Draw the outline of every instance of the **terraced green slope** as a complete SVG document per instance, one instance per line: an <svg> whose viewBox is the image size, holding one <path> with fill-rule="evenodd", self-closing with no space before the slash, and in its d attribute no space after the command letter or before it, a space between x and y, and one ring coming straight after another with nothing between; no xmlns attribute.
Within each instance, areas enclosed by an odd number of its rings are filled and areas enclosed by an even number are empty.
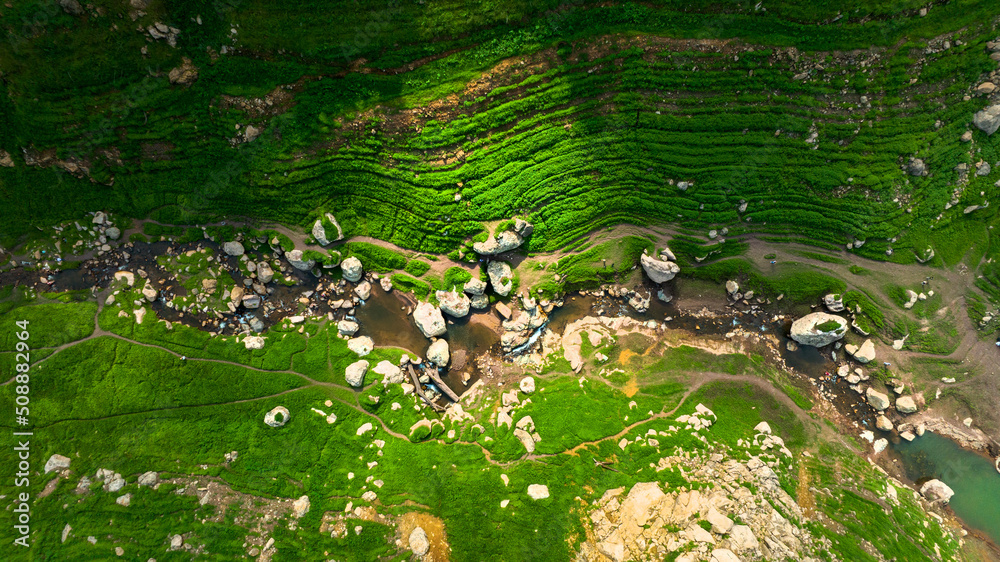
<svg viewBox="0 0 1000 562"><path fill-rule="evenodd" d="M532 5L497 3L472 14L454 5L422 9L401 2L356 7L305 4L293 12L277 13L258 2L237 3L229 9L187 3L181 8L151 2L142 15L105 2L79 16L55 11L34 28L14 25L37 5L25 4L2 15L10 40L0 53L7 72L0 116L6 126L0 144L16 165L0 169L4 207L17 211L2 227L6 241L85 209L105 208L173 223L233 214L305 224L323 211L333 211L350 234L366 234L420 250L450 252L481 230L481 222L526 212L537 226L529 248L550 251L597 227L620 223L677 223L692 232L728 225L731 233L768 233L839 246L853 239L868 240L859 254L908 262L934 247L937 259L956 264L974 243L983 256L995 208L964 215L962 209L988 201L996 190L992 178L974 176L964 185L955 165L996 160L996 141L976 131L971 145L958 140L985 97L964 98L995 65L983 45L996 34L989 2L950 2L920 18L916 1L879 8L860 1L841 4L842 13L781 3L759 12L733 4L692 3ZM180 30L176 49L135 28L161 21ZM192 85L170 84L166 75L187 55L199 72ZM931 175L911 178L904 169L911 155L925 159ZM237 142L248 124L263 131L252 143Z"/></svg>

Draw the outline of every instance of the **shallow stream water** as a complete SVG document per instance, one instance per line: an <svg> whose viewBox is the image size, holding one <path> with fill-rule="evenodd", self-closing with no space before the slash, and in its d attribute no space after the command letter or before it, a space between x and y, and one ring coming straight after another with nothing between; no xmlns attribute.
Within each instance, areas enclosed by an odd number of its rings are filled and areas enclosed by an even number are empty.
<svg viewBox="0 0 1000 562"><path fill-rule="evenodd" d="M892 450L898 454L903 468L908 478L920 485L930 479L938 479L953 489L955 493L949 504L953 511L970 527L981 530L995 543L1000 544L1000 475L990 459L962 448L954 440L928 432L911 442L902 440L892 445Z"/></svg>

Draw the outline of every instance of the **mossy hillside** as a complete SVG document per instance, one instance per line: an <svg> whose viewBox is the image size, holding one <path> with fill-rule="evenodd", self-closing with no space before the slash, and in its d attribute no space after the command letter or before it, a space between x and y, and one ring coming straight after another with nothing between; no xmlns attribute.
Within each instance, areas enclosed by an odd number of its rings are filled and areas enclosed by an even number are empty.
<svg viewBox="0 0 1000 562"><path fill-rule="evenodd" d="M974 2L969 6L939 8L923 19L910 13L869 21L859 14L882 11L869 5L834 26L814 26L783 19L783 8L752 16L734 13L723 18L703 5L681 15L673 6L575 5L551 17L483 30L456 41L483 42L396 76L374 74L317 80L303 54L291 51L266 62L229 55L210 65L204 46L217 47L227 19L260 21L239 7L197 27L185 16L173 21L185 31L179 50L194 58L204 76L189 89L161 85L116 115L125 139L99 135L92 145L119 149L125 163L106 166L116 179L115 188L60 175L64 194L86 185L91 192L75 199L57 195L52 207L28 209L37 218L110 201L131 215L172 208L182 217L245 214L302 223L336 200L350 232L391 240L399 246L447 252L459 247L488 220L508 218L519 210L538 208L527 217L537 224L531 248L554 249L597 227L624 222L639 224L677 220L692 226L727 224L839 246L848 238L873 239L857 252L883 260L892 236L893 260L911 261L931 244L946 263L956 263L983 234L994 209L961 216L962 203L938 221L955 164L969 159L956 137L980 100L962 101L963 84L971 84L990 65L981 48L993 31L974 26L959 34L964 44L917 62L927 37L975 20L986 4ZM45 60L37 69L72 60L72 52L41 48L49 34L76 32L81 42L111 40L129 52L136 47L134 31L112 33L105 17L79 22L61 17L24 45L11 79L17 88L4 106L17 143L38 147L73 146L81 130L92 130L140 82L136 53L105 67L76 66L64 79L74 80L78 98L65 99L65 89L44 81L26 61ZM393 130L392 111L443 97L501 58L521 54L545 61L542 72L501 78L494 90L459 99L468 112L424 123L419 130ZM279 83L291 84L297 103L272 121L256 144L229 146L233 122L252 120L217 108L222 92L259 95ZM793 81L787 63L774 47L793 43L803 49L894 45L868 72L835 58L804 80ZM738 33L756 47L741 51L739 60L711 52L635 46L627 37L637 31L686 36L703 23L709 36ZM0 170L0 181L24 190L49 181L56 172L18 167ZM616 47L585 61L578 53L595 35L623 29L633 32L615 38ZM941 172L925 178L907 178L897 161L916 153ZM43 115L45 122L64 122L66 114L81 115L75 127L49 127L43 137L18 124ZM172 144L169 161L144 161L145 144ZM151 56L169 69L182 54L154 43ZM537 54L572 35L565 58ZM454 40L420 44L423 55L455 47ZM438 164L440 154L465 152L463 166ZM973 178L967 196L994 189L986 178ZM911 213L892 201L897 191L919 202ZM258 31L243 28L239 36L268 51ZM802 139L814 124L821 140L813 146ZM288 29L290 15L278 17L268 30ZM128 200L114 195L117 189L136 189L141 195ZM675 190L668 180L694 180L688 191ZM382 57L416 56L403 45ZM359 112L381 103L384 107L358 123ZM868 95L873 108L857 107L854 95ZM992 141L977 132L976 143L988 152ZM90 80L90 72L110 72L117 78ZM459 27L488 25L496 13ZM328 145L338 150L315 157L314 147ZM922 109L915 113L896 102L904 98ZM531 15L536 8L519 7L508 13ZM269 40L281 45L287 40L273 31ZM192 194L180 195L179 186L195 186ZM735 211L742 200L750 205L745 214ZM107 95L106 84L116 84L120 92ZM170 9L150 16L172 18ZM9 226L26 233L24 221ZM896 47L900 35L912 40ZM267 132L282 128L280 139ZM948 126L932 128L938 118Z"/></svg>

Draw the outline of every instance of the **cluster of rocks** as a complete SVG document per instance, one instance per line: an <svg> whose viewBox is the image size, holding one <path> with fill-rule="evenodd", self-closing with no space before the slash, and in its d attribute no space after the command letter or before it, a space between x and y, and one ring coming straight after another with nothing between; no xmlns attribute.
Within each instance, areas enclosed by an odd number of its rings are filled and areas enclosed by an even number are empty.
<svg viewBox="0 0 1000 562"><path fill-rule="evenodd" d="M196 81L198 76L198 69L189 58L183 56L181 65L170 70L168 74L168 79L171 84L182 85L189 85Z"/></svg>
<svg viewBox="0 0 1000 562"><path fill-rule="evenodd" d="M919 301L924 301L935 294L933 290L926 292L928 293L920 292L921 293L908 289L906 290L907 302L903 304L905 309L910 309Z"/></svg>
<svg viewBox="0 0 1000 562"><path fill-rule="evenodd" d="M520 300L521 310L516 316L502 322L503 333L500 340L502 349L507 353L528 343L533 333L547 324L548 320L548 314L556 307L553 303L544 301L540 303L535 299L528 296L522 296Z"/></svg>
<svg viewBox="0 0 1000 562"><path fill-rule="evenodd" d="M478 242L473 244L473 249L477 254L490 256L497 255L520 247L523 243L525 238L529 237L533 231L533 225L519 218L515 218L513 222L511 230L506 230L496 235L492 235L483 242Z"/></svg>
<svg viewBox="0 0 1000 562"><path fill-rule="evenodd" d="M479 310L483 310L489 307L489 300L485 293L487 284L477 277L474 277L464 284L463 292L470 296L469 303L472 309Z"/></svg>
<svg viewBox="0 0 1000 562"><path fill-rule="evenodd" d="M824 540L811 536L797 503L778 484L778 477L769 465L756 456L745 462L725 458L723 454L715 453L705 458L684 453L659 460L657 472L678 465L690 480L710 480L718 483L715 487L699 490L689 490L683 487L665 492L657 482L639 482L626 493L624 487L610 490L592 504L592 510L584 522L595 538L582 544L579 559L587 560L608 559L617 562L628 560L660 560L673 554L676 560L734 562L744 559L791 559L808 560L811 554L820 555L824 549Z"/></svg>
<svg viewBox="0 0 1000 562"><path fill-rule="evenodd" d="M859 363L866 364L874 360L876 355L874 345L871 339L865 339L865 340L860 347L853 344L846 344L844 347L845 352L859 362Z"/></svg>
<svg viewBox="0 0 1000 562"><path fill-rule="evenodd" d="M54 266L49 261L61 262L63 253L78 255L92 250L98 257L110 253L121 237L122 232L109 215L102 211L98 211L92 214L90 226L81 225L77 220L72 223L76 231L83 234L85 238L75 241L71 247L63 249L61 240L56 240L55 245L56 253L52 254L42 250L35 250L31 256L35 261L21 264L27 266L37 265L43 269L50 269ZM58 225L52 228L58 238L68 227L67 225ZM42 282L49 283L49 279ZM2 160L0 165L4 165Z"/></svg>
<svg viewBox="0 0 1000 562"><path fill-rule="evenodd" d="M739 284L733 280L726 281L726 289L727 297L734 303L740 302L745 306L751 306L751 312L757 313L760 310L758 305L765 304L770 304L770 300L765 300L752 289L742 292ZM779 299L783 298L783 294Z"/></svg>
<svg viewBox="0 0 1000 562"><path fill-rule="evenodd" d="M176 47L177 43L177 39L181 32L180 29L167 25L161 22L155 22L144 29L152 40L164 40L172 47Z"/></svg>
<svg viewBox="0 0 1000 562"><path fill-rule="evenodd" d="M1000 70L995 69L987 75L987 79L975 87L975 94L988 96L993 103L982 110L973 115L973 124L987 135L991 135L1000 129L1000 86ZM991 60L1000 63L1000 37L995 40L987 42L986 48Z"/></svg>
<svg viewBox="0 0 1000 562"><path fill-rule="evenodd" d="M505 426L509 429L513 429L514 436L518 438L525 450L529 454L534 453L536 444L542 439L531 416L521 416L515 424L514 420L517 408L525 406L531 402L530 395L536 391L534 378L529 376L521 380L518 389L512 389L501 394L501 402L490 418L490 423L495 424L497 428Z"/></svg>
<svg viewBox="0 0 1000 562"><path fill-rule="evenodd" d="M859 385L854 390L865 395L867 403L876 411L875 425L878 430L887 433L896 430L900 437L909 441L924 434L927 426L920 424L900 423L897 428L886 414L888 410L892 405L888 394L879 391L872 387L865 389ZM911 395L901 396L906 387L898 381L890 381L894 383L893 392L897 395L894 406L898 418L918 411L917 400ZM875 440L874 432L866 431L860 436L873 445L875 453L879 453L887 447L888 443L887 439L882 438Z"/></svg>
<svg viewBox="0 0 1000 562"><path fill-rule="evenodd" d="M927 165L922 159L916 158L911 158L906 167L906 171L912 176L927 176L929 172Z"/></svg>

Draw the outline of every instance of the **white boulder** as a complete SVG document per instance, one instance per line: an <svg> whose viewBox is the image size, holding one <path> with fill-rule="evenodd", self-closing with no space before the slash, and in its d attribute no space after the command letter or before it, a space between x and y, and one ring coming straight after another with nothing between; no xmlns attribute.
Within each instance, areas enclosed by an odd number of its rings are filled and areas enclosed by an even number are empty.
<svg viewBox="0 0 1000 562"><path fill-rule="evenodd" d="M528 486L528 491L527 489L528 496L535 500L544 499L549 497L549 492L547 486L538 484L533 484Z"/></svg>
<svg viewBox="0 0 1000 562"><path fill-rule="evenodd" d="M815 312L798 319L792 324L790 337L801 345L807 345L817 347L822 347L841 339L847 331L848 323L843 317L822 312Z"/></svg>
<svg viewBox="0 0 1000 562"><path fill-rule="evenodd" d="M367 336L361 336L349 339L347 345L350 350L363 357L369 354L373 350L374 346L373 340Z"/></svg>
<svg viewBox="0 0 1000 562"><path fill-rule="evenodd" d="M947 504L955 492L947 485L941 481L936 479L932 479L924 483L920 488L920 492L928 501L935 502L939 502L943 504Z"/></svg>
<svg viewBox="0 0 1000 562"><path fill-rule="evenodd" d="M58 454L53 454L45 464L44 471L46 474L55 470L60 470L69 468L71 461L69 458Z"/></svg>
<svg viewBox="0 0 1000 562"><path fill-rule="evenodd" d="M490 279L490 283L494 291L501 296L507 296L513 288L512 275L511 267L508 263L500 261L491 261L487 268L487 272Z"/></svg>
<svg viewBox="0 0 1000 562"><path fill-rule="evenodd" d="M414 322L424 335L429 338L444 335L447 330L444 319L439 308L427 302L420 302L413 311Z"/></svg>
<svg viewBox="0 0 1000 562"><path fill-rule="evenodd" d="M366 360L359 360L349 365L345 370L345 380L353 387L360 387L363 385L365 376L369 367L369 362Z"/></svg>
<svg viewBox="0 0 1000 562"><path fill-rule="evenodd" d="M443 339L436 339L429 347L426 353L427 359L440 367L446 367L450 359L450 352L448 342Z"/></svg>
<svg viewBox="0 0 1000 562"><path fill-rule="evenodd" d="M344 260L341 264L342 271L344 279L351 282L356 282L360 280L363 272L361 261L356 257L352 256Z"/></svg>
<svg viewBox="0 0 1000 562"><path fill-rule="evenodd" d="M451 316L456 317L463 317L469 314L471 303L469 298L464 292L450 291L438 291L434 294L439 302L440 309Z"/></svg>
<svg viewBox="0 0 1000 562"><path fill-rule="evenodd" d="M679 266L674 262L662 259L658 259L647 254L643 254L640 259L641 264L648 277L655 283L662 283L672 280L680 270Z"/></svg>
<svg viewBox="0 0 1000 562"><path fill-rule="evenodd" d="M519 384L519 387L522 393L531 394L535 392L535 381L533 377L529 376L522 379Z"/></svg>
<svg viewBox="0 0 1000 562"><path fill-rule="evenodd" d="M420 527L415 527L408 537L408 542L410 549L416 556L421 557L427 554L430 546L428 538L425 531Z"/></svg>

